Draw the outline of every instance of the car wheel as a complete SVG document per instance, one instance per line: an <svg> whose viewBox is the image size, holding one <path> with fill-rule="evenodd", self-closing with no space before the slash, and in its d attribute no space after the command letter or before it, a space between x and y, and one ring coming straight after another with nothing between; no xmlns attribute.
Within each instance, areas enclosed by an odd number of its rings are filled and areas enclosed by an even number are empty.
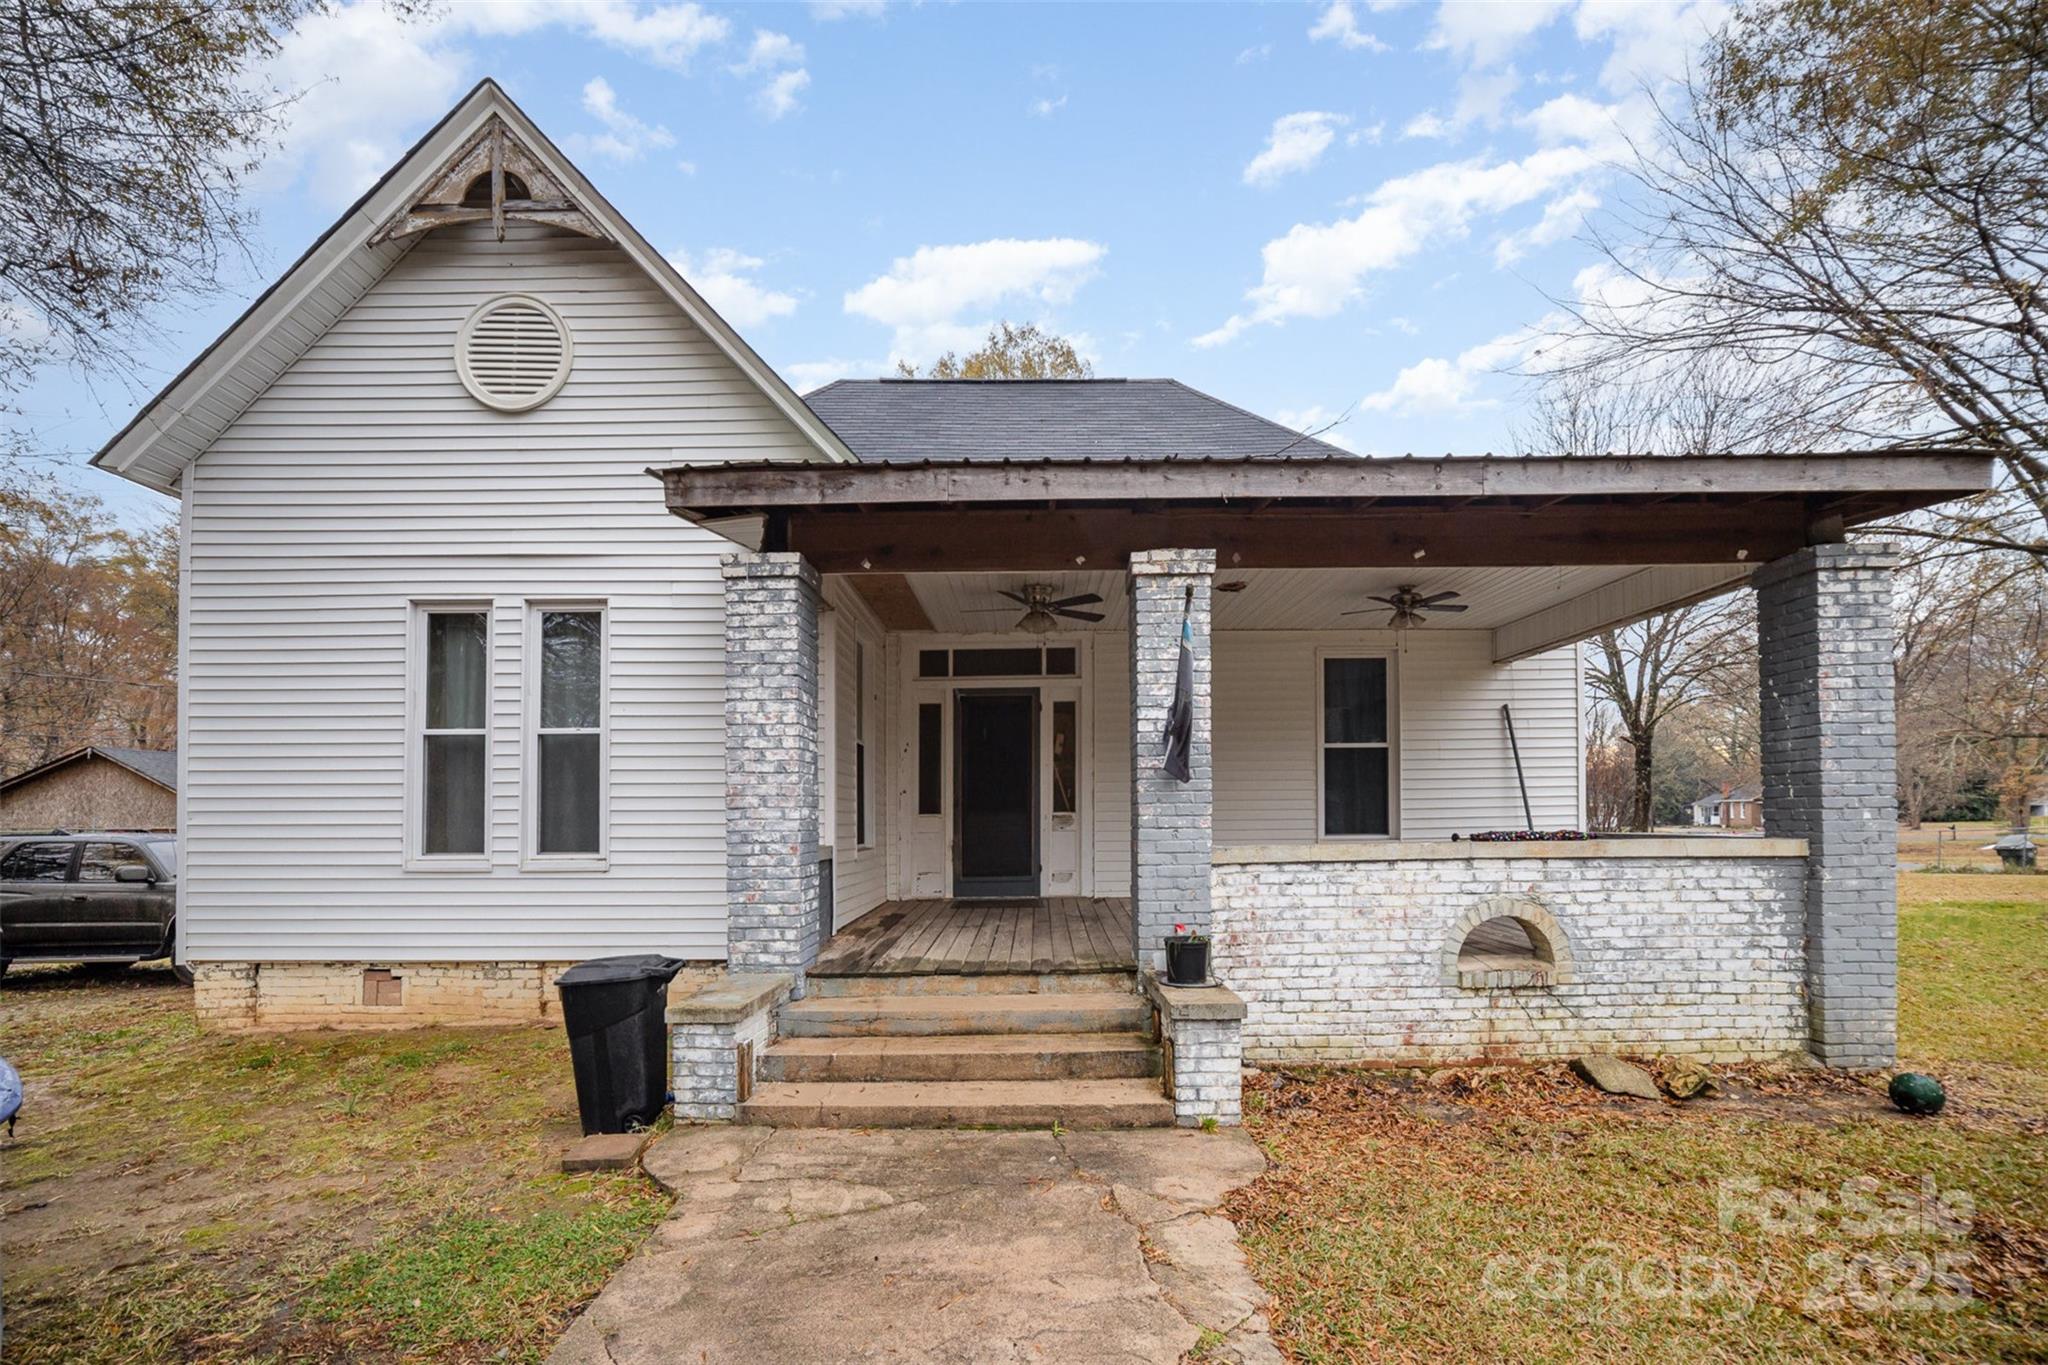
<svg viewBox="0 0 2048 1365"><path fill-rule="evenodd" d="M11 959L0 958L0 977L4 977L11 965Z"/></svg>
<svg viewBox="0 0 2048 1365"><path fill-rule="evenodd" d="M195 976L194 970L188 964L174 963L172 967L173 975L180 984L189 986L193 983Z"/></svg>

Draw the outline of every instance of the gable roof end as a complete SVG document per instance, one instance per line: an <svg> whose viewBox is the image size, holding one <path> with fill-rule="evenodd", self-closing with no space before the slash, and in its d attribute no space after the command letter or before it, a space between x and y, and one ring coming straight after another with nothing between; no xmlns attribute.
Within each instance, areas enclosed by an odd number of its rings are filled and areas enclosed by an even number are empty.
<svg viewBox="0 0 2048 1365"><path fill-rule="evenodd" d="M852 462L852 453L746 342L616 210L492 79L484 79L426 134L223 333L130 420L90 461L94 465L166 494L177 495L183 471L423 236L386 234L380 231L431 196L456 166L499 123L506 146L541 168L597 229L645 271L677 306L806 438L825 461Z"/></svg>
<svg viewBox="0 0 2048 1365"><path fill-rule="evenodd" d="M0 781L0 790L8 789L75 763L96 757L115 764L156 785L170 791L177 790L177 750L155 750L120 747L88 746L59 756Z"/></svg>

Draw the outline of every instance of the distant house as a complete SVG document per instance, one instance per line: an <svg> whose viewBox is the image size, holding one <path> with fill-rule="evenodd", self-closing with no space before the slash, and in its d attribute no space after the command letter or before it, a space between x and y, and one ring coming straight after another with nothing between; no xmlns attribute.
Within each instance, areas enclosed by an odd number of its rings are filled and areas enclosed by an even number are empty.
<svg viewBox="0 0 2048 1365"><path fill-rule="evenodd" d="M0 781L0 831L85 830L105 829L167 831L176 830L177 751L87 746Z"/></svg>
<svg viewBox="0 0 2048 1365"><path fill-rule="evenodd" d="M1705 793L1690 806L1693 825L1731 829L1753 829L1762 827L1761 793L1758 785L1727 786Z"/></svg>
<svg viewBox="0 0 2048 1365"><path fill-rule="evenodd" d="M2028 814L2030 818L2048 817L2048 783L2044 783L2035 788L2028 799Z"/></svg>

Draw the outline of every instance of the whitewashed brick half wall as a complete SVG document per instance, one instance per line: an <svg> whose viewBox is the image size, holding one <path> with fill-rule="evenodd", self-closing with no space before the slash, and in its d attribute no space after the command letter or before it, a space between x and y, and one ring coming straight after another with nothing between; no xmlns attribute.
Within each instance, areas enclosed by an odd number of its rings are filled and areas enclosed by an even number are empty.
<svg viewBox="0 0 2048 1365"><path fill-rule="evenodd" d="M1242 1048L1247 1062L1309 1060L1429 1063L1481 1058L1549 1058L1599 1050L1733 1060L1782 1054L1806 1047L1803 934L1805 865L1801 858L1540 859L1224 864L1214 868L1215 972L1247 1005ZM1547 911L1567 939L1572 979L1550 988L1472 990L1445 983L1442 967L1446 943L1470 908L1499 896L1533 900Z"/></svg>

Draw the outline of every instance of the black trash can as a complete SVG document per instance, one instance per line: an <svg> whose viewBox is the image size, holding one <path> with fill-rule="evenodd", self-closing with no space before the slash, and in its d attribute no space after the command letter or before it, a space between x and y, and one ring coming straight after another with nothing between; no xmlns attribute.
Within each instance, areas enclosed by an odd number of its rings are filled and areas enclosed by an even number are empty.
<svg viewBox="0 0 2048 1365"><path fill-rule="evenodd" d="M654 954L595 959L574 966L557 979L569 1038L582 1127L585 1134L626 1132L652 1124L667 1103L668 1077L665 1012L667 985L685 962Z"/></svg>

